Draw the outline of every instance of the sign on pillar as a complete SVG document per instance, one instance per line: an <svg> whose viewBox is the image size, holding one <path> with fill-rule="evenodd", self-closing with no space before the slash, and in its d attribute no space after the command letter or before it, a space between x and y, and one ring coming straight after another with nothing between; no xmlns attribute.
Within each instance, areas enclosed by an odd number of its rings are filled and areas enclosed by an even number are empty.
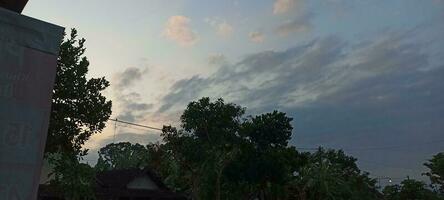
<svg viewBox="0 0 444 200"><path fill-rule="evenodd" d="M43 156L51 108L51 96L55 78L59 45L62 40L64 28L24 16L6 9L0 8L0 200L35 200L39 182Z"/></svg>

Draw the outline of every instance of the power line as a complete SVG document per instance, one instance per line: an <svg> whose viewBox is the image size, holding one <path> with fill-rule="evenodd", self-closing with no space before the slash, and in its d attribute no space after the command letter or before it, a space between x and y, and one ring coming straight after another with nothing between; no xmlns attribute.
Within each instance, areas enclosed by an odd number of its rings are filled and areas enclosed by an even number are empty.
<svg viewBox="0 0 444 200"><path fill-rule="evenodd" d="M115 122L115 124L114 124L114 135L113 135L113 143L115 143L116 132L117 132L117 121ZM117 119L116 119L117 120Z"/></svg>
<svg viewBox="0 0 444 200"><path fill-rule="evenodd" d="M138 124L130 122L125 122L127 121L118 120L117 118L115 119L108 119L109 121L113 121L117 123L121 123L130 125L138 127L142 127L148 129L156 130L158 131L162 131L162 129L160 128L158 128L146 125Z"/></svg>
<svg viewBox="0 0 444 200"><path fill-rule="evenodd" d="M422 143L411 144L401 145L390 146L374 147L353 148L343 148L344 151L357 151L374 150L382 150L393 149L418 147L426 145L440 143L444 143L444 140L436 140L434 141L430 141Z"/></svg>
<svg viewBox="0 0 444 200"><path fill-rule="evenodd" d="M430 141L422 143L410 144L401 145L385 146L374 146L358 148L349 148L333 147L321 146L319 147L327 148L340 149L344 151L369 151L376 150L374 151L380 150L384 150L393 149L391 150L398 149L408 148L417 147L421 147L427 145L440 143L444 143L444 140L437 140L433 141ZM296 147L297 149L302 150L309 150L307 151L313 150L317 150L320 148L310 147Z"/></svg>
<svg viewBox="0 0 444 200"><path fill-rule="evenodd" d="M376 146L371 147L355 148L339 148L345 151L356 151L377 150L395 149L402 148L410 148L414 146L421 146L431 144L439 143L443 143L444 141L444 140L434 140L436 141L431 141L423 143L417 144L402 145L390 146L374 147ZM124 121L120 120L116 119L107 119L110 121L116 122L114 126L118 126L117 123L120 123L138 127L160 131L162 131L162 128L159 128L151 126L140 124ZM306 151L315 151L319 149L319 147L296 147L296 149ZM123 126L125 127L132 128L128 126L127 126Z"/></svg>

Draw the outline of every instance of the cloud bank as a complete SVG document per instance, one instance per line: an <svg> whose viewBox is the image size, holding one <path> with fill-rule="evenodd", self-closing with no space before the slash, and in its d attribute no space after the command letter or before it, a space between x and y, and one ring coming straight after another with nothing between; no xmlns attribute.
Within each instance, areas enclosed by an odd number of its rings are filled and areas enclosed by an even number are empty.
<svg viewBox="0 0 444 200"><path fill-rule="evenodd" d="M196 76L178 81L172 87L170 92L162 100L162 105L157 112L165 112L183 109L186 103L204 96L219 97L244 105L255 111L261 112L275 109L294 110L321 105L329 105L356 104L364 107L383 106L390 102L401 102L407 98L414 99L420 98L435 99L441 99L442 95L429 89L444 85L438 83L443 80L437 75L442 73L442 67L430 67L429 56L421 50L426 46L422 43L412 43L408 35L393 33L387 33L377 39L352 45L336 37L330 37L314 40L305 44L283 51L266 51L248 56L239 62L222 67L209 77ZM414 88L422 88L425 93L419 93L421 89L416 89L417 93L408 93ZM423 102L417 105L430 106ZM423 96L427 91L430 96Z"/></svg>
<svg viewBox="0 0 444 200"><path fill-rule="evenodd" d="M406 172L398 167L413 168L418 175L421 170L421 160L441 150L438 145L419 145L432 141L444 140L442 133L444 117L444 92L444 65L440 62L431 62L440 59L437 52L443 52L442 48L437 46L439 39L420 36L417 31L401 32L384 32L367 40L352 43L333 36L315 39L304 44L282 51L265 51L247 56L236 63L226 63L213 74L207 77L195 76L177 81L166 96L162 98L162 105L156 112L161 113L177 112L184 109L187 103L205 96L217 98L221 97L228 101L247 107L250 114L269 112L276 109L283 111L295 119L293 124L295 128L291 144L301 147L312 147L320 145L335 148L342 148L354 156L394 166L399 171L387 172L390 168L385 167L379 168L372 167L374 173L404 176ZM358 150L367 147L395 146L400 144L412 144L406 148L416 149L407 155L404 149L373 151Z"/></svg>

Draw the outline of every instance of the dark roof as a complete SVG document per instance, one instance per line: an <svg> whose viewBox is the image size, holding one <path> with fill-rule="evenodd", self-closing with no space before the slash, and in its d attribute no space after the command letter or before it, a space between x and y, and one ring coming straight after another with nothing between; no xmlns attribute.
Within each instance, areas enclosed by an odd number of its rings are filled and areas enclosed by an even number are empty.
<svg viewBox="0 0 444 200"><path fill-rule="evenodd" d="M133 189L129 190L125 189L105 189L101 188L103 189L96 190L96 197L99 199L110 199L110 197L148 197L152 198L154 197L157 199L185 200L188 199L184 196L175 193L170 191L158 190L137 190Z"/></svg>
<svg viewBox="0 0 444 200"><path fill-rule="evenodd" d="M120 170L114 170L101 172L97 173L96 177L97 183L100 187L121 189L126 188L127 184L133 180L137 177L144 175L148 175L153 182L161 189L164 190L168 190L168 189L161 180L155 173L148 169L124 169Z"/></svg>
<svg viewBox="0 0 444 200"><path fill-rule="evenodd" d="M14 11L14 12L21 13L28 1L29 0L0 0L0 7L6 8L6 9Z"/></svg>
<svg viewBox="0 0 444 200"><path fill-rule="evenodd" d="M100 172L96 174L96 184L95 191L97 199L108 199L111 197L146 197L162 199L174 199L185 200L186 198L185 196L177 194L169 190L161 180L155 173L148 169L125 169L121 170L115 170ZM126 186L137 177L144 176L142 175L147 175L158 187L160 189L154 190L132 189L128 189ZM62 192L58 191L53 187L49 185L40 185L39 190L39 197L44 199L50 197L58 197L62 196Z"/></svg>

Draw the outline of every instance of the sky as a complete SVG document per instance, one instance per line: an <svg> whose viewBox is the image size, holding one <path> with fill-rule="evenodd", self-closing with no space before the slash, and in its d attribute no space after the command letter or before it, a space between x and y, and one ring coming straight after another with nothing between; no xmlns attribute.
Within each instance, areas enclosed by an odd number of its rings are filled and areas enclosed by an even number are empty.
<svg viewBox="0 0 444 200"><path fill-rule="evenodd" d="M219 98L247 107L247 113L252 115L279 110L293 118L294 130L290 144L300 148L311 148L320 146L344 149L346 153L356 157L361 169L370 172L373 177L391 177L395 183L407 176L425 180L421 174L425 169L422 164L433 155L444 150L444 13L444 0L236 0L139 0L125 1L109 0L105 1L93 0L30 0L23 14L69 28L77 28L80 37L86 38L87 56L90 61L89 77L106 77L112 85L104 92L106 96L113 101L113 118L158 127L165 125L178 125L180 114L189 102L207 96L214 99ZM89 161L93 163L97 156L97 150L108 143L126 141L142 143L156 142L160 139L159 132L110 123L103 132L92 137L85 146L90 149Z"/></svg>

